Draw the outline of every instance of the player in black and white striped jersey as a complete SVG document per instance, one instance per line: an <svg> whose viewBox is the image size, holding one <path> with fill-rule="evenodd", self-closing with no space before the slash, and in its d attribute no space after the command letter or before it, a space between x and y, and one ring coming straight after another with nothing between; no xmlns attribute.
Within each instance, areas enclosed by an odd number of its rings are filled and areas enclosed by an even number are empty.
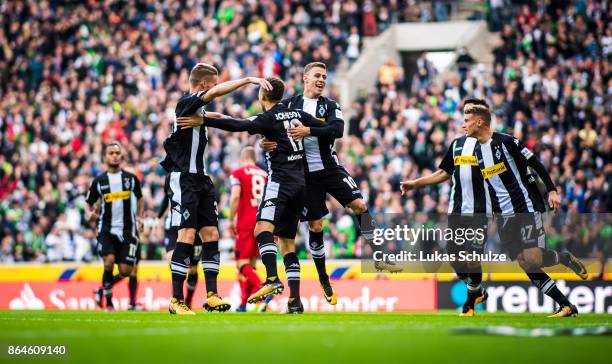
<svg viewBox="0 0 612 364"><path fill-rule="evenodd" d="M206 164L208 136L206 127L197 126L184 128L180 126L175 118L172 129L172 133L164 143L166 156L161 164L169 174L171 213L171 224L178 229L177 242L171 258L173 296L169 305L169 312L173 314L194 314L184 302L183 286L190 264L190 257L193 255L195 236L198 232L202 240L202 261L207 291L207 298L204 306L208 310L226 311L231 305L217 294L217 278L219 270L218 226L216 193L213 183L207 173ZM199 62L191 71L189 79L190 90L178 100L175 111L176 117L198 114L203 115L205 106L215 98L224 95L250 83L258 84L264 88L271 89L270 85L264 79L250 77L238 80L225 82L217 85L218 71L214 66Z"/></svg>
<svg viewBox="0 0 612 364"><path fill-rule="evenodd" d="M300 220L309 222L309 246L318 274L324 297L329 304L336 305L337 295L330 282L325 263L325 248L323 238L323 217L329 213L326 204L327 193L335 199L344 207L350 208L355 215L361 232L368 244L374 249L381 249L372 244L374 222L356 182L340 163L334 148L335 140L342 137L344 130L344 121L342 111L338 103L323 94L327 81L327 66L321 62L311 62L305 66L303 71L304 93L282 100L283 104L291 109L302 110L324 122L337 130L337 137L324 137L312 135L308 126L293 128L289 130L290 137L303 138L304 148L304 163L307 188L304 210ZM375 262L377 268L393 272L402 270L391 262ZM261 147L270 153L277 146L273 143L263 139Z"/></svg>
<svg viewBox="0 0 612 364"><path fill-rule="evenodd" d="M463 136L453 140L437 171L430 175L413 180L402 182L400 186L403 195L416 188L438 184L451 179L448 214L448 223L450 228L483 228L486 235L487 227L487 217L491 212L491 206L488 194L485 190L484 181L475 156L476 139ZM460 279L466 283L468 290L466 300L462 309L461 316L473 316L476 305L486 300L487 295L482 286L482 268L479 262L471 262L455 261L450 263ZM447 252L457 254L461 250L469 252L483 253L485 239L476 239L458 245L453 241L447 242ZM464 107L471 104L477 104L489 107L483 100L475 99L466 99L464 103Z"/></svg>
<svg viewBox="0 0 612 364"><path fill-rule="evenodd" d="M560 200L553 182L545 168L535 155L519 140L509 135L495 132L490 127L491 118L489 109L481 105L468 105L464 110L464 127L467 135L478 140L475 150L477 160L490 195L493 210L496 215L498 228L502 244L512 259L516 259L534 285L558 303L560 308L552 317L564 317L577 315L577 309L557 287L555 283L541 268L560 264L565 265L583 279L589 278L585 266L569 252L559 253L553 250L545 248L545 233L541 214L546 210L542 197L532 184L532 176L528 176L528 167L534 170L543 181L548 192L548 204L556 213L560 205Z"/></svg>
<svg viewBox="0 0 612 364"><path fill-rule="evenodd" d="M86 197L86 219L90 221L97 221L97 250L103 260L104 266L102 281L102 288L94 291L96 302L102 308L102 292L106 298L106 309L110 311L114 309L112 301L112 286L125 277L130 276L129 288L130 294L130 309L136 309L135 295L137 283L135 273L139 250L138 233L142 228L144 209L144 204L139 180L135 175L121 169L120 165L123 158L121 145L117 142L112 142L104 146L103 157L107 170L93 180ZM118 276L113 276L113 268L117 263L119 270Z"/></svg>

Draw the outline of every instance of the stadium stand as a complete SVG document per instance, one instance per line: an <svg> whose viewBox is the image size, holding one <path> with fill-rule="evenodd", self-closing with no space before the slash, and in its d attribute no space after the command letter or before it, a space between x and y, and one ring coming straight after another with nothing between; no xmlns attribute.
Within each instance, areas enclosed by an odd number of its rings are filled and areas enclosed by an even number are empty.
<svg viewBox="0 0 612 364"><path fill-rule="evenodd" d="M100 171L102 143L118 139L127 150L126 166L142 180L147 214L146 228L141 237L147 259L161 259L163 231L155 216L163 194L163 171L158 165L177 97L184 89L190 68L199 60L219 66L222 81L249 75L278 75L287 81L289 93L300 92L301 66L313 60L326 62L330 68L330 94L337 99L333 86L333 71L341 64L358 58L362 37L376 35L394 22L448 20L449 12L446 2L382 1L225 1L107 2L1 2L0 29L0 202L0 262L27 261L88 261L96 258L91 249L96 233L83 223L84 194L90 179ZM496 0L487 16L492 30L501 30L501 42L494 52L493 73L487 73L477 64L464 63L452 78L438 80L434 66L423 59L414 93L399 65L385 64L380 70L376 92L362 95L352 105L347 135L335 145L349 172L355 177L374 212L446 212L448 186L424 189L402 199L398 182L434 170L461 123L461 99L467 95L487 98L494 111L497 128L523 139L541 158L562 190L564 209L570 213L612 212L610 189L612 177L610 126L611 97L610 56L612 49L612 29L605 1L573 1L566 9L554 0L547 8L512 5L502 9ZM240 147L256 144L257 138L244 135L228 137L224 132L213 131L210 142L209 169L220 192L220 206L227 209L229 170L237 165ZM337 258L352 258L362 254L352 217L330 201L330 215L326 222L326 241L331 242L327 255ZM211 105L208 109L242 117L258 112L255 88L249 87ZM559 248L580 238L558 232ZM225 233L221 246L231 246L232 237ZM306 256L305 245L301 244L301 257ZM585 257L594 250L584 247Z"/></svg>

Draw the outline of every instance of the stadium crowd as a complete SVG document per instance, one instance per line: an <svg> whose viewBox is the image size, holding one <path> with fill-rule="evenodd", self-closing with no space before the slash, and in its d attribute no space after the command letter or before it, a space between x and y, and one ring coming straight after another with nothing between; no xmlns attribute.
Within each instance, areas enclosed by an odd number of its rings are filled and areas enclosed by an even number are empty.
<svg viewBox="0 0 612 364"><path fill-rule="evenodd" d="M289 93L301 92L301 66L313 60L326 62L330 69L328 84L331 96L337 99L332 86L335 68L345 59L351 62L359 57L361 38L378 34L393 22L448 20L446 2L382 1L248 1L226 0L222 1L177 1L89 2L85 4L54 2L1 2L0 26L0 147L0 261L87 261L97 259L93 249L96 231L83 220L84 194L93 176L102 171L101 152L104 142L119 140L125 149L125 167L141 178L147 218L141 238L144 258L157 260L163 256L163 225L155 219L163 194L164 171L158 165L173 116L175 102L186 87L189 69L199 61L215 64L221 70L221 81L252 75L263 76L278 75L287 82ZM391 62L381 67L376 92L365 93L351 107L347 136L335 143L341 160L359 184L374 213L447 212L448 185L423 190L402 199L398 182L433 171L461 125L461 99L467 95L486 98L494 111L497 128L520 138L539 155L561 189L566 212L611 212L610 187L612 180L610 125L610 53L612 49L612 29L608 23L610 9L602 8L605 1L575 1L568 11L552 8L518 8L513 16L500 15L502 43L496 48L492 73L466 56L456 75L440 84L433 82L437 71L424 56L417 61L418 71L413 77ZM257 144L257 137L210 131L209 170L219 191L221 217L227 216L229 191L228 177L243 146ZM324 222L329 257L354 258L362 253L352 217L330 200L330 217ZM256 89L249 86L210 105L207 109L241 117L257 113ZM227 258L233 242L223 218L221 246ZM576 242L559 232L560 247ZM300 255L308 256L302 242Z"/></svg>

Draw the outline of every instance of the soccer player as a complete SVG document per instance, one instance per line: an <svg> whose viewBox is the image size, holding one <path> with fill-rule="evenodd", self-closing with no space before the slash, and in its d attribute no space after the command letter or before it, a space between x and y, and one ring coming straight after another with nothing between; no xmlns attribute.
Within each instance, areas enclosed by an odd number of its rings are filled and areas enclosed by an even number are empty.
<svg viewBox="0 0 612 364"><path fill-rule="evenodd" d="M169 202L168 194L169 186L169 176L166 176L164 189L165 195L159 210L158 216L159 220L166 216L164 223L164 232L165 234L164 241L169 267L171 263L170 259L173 253L176 244L178 232L178 228L171 225L171 214L168 210ZM198 274L197 270L198 264L201 258L202 250L202 242L199 234L196 233L193 253L191 257L186 282L186 289L187 293L185 297L185 303L190 309L192 306L192 302L198 282Z"/></svg>
<svg viewBox="0 0 612 364"><path fill-rule="evenodd" d="M253 303L261 301L267 296L281 293L285 289L278 277L276 261L277 249L274 239L275 234L279 239L290 290L287 313L303 313L303 307L299 294L300 264L295 251L295 238L300 215L304 207L305 187L304 165L302 161L304 157L302 140L292 138L288 133L289 128L302 125L313 127L311 135L334 138L339 136L339 130L332 125L327 125L301 110L290 110L280 102L284 93L285 85L279 78L266 78L273 87L270 91L260 88L259 93L259 100L264 112L246 120L226 118L204 118L204 125L231 131L247 131L251 134L261 134L278 145L277 149L266 155L268 163L268 177L263 198L258 209L255 235L262 261L266 269L267 280L263 286L249 297L248 302Z"/></svg>
<svg viewBox="0 0 612 364"><path fill-rule="evenodd" d="M238 270L239 282L241 289L241 303L237 311L244 312L246 308L247 298L261 287L262 283L255 270L259 254L254 234L256 222L257 209L261 201L268 174L256 165L256 157L255 148L247 147L242 150L240 157L240 167L233 171L231 175L231 187L229 221L229 230L235 237L235 258ZM266 302L264 307L259 308L265 311Z"/></svg>
<svg viewBox="0 0 612 364"><path fill-rule="evenodd" d="M413 189L442 183L450 179L451 183L448 214L448 224L451 229L466 228L483 229L486 235L487 227L487 214L491 214L491 206L488 194L485 190L484 181L474 153L477 142L475 138L463 136L454 140L450 145L448 150L437 171L427 176L402 182L401 187L402 195ZM460 279L467 284L467 297L462 309L461 316L473 316L477 304L484 302L487 298L487 294L482 285L482 268L480 262L473 262L453 261L451 265ZM475 239L460 245L453 241L447 243L447 252L457 255L460 250L482 254L484 250L484 243L486 239ZM484 101L477 99L467 99L464 103L464 108L473 104L488 106Z"/></svg>
<svg viewBox="0 0 612 364"><path fill-rule="evenodd" d="M212 181L208 175L206 166L207 146L207 127L179 128L175 119L171 134L163 144L167 154L162 163L165 170L171 174L169 178L171 211L171 225L178 227L177 242L171 258L173 296L169 305L169 313L174 314L195 314L185 303L183 293L183 285L188 272L194 250L195 234L199 232L202 242L202 261L207 293L207 297L204 307L210 311L227 311L231 305L219 296L217 290L217 278L219 270L218 223L216 192ZM216 97L224 95L247 84L254 83L268 89L272 87L264 79L247 77L243 79L225 82L217 85L218 71L214 66L199 62L192 69L189 77L190 91L181 97L176 106L175 113L176 117L204 113L204 106Z"/></svg>
<svg viewBox="0 0 612 364"><path fill-rule="evenodd" d="M106 171L94 178L87 193L85 210L86 219L93 222L97 220L97 250L103 260L104 268L102 279L102 292L106 298L106 311L114 310L112 299L112 286L126 276L130 276L129 288L130 294L130 309L137 309L135 298L137 286L136 276L132 274L138 259L138 231L142 231L143 223L144 205L139 179L134 175L120 168L123 158L122 147L118 142L114 141L104 146L103 155ZM99 289L94 292L98 306L102 306L102 295ZM120 272L117 276L113 276L113 268L116 263Z"/></svg>
<svg viewBox="0 0 612 364"><path fill-rule="evenodd" d="M545 234L541 213L545 211L545 204L542 197L529 180L534 178L528 175L528 167L534 170L543 181L548 192L548 204L556 214L561 203L553 182L545 168L535 155L520 141L507 134L493 132L490 126L490 111L485 105L471 104L464 108L464 126L467 136L476 138L478 142L475 149L477 160L491 198L492 209L496 216L499 233L504 248L512 259L516 259L535 286L555 301L559 306L558 310L548 317L563 317L574 316L578 313L577 309L557 287L555 283L541 268L562 264L574 271L582 279L587 279L588 275L585 266L569 252L558 253L554 250L544 248Z"/></svg>
<svg viewBox="0 0 612 364"><path fill-rule="evenodd" d="M327 81L327 66L321 62L313 62L306 65L303 72L304 94L296 95L281 102L289 108L302 110L324 122L337 130L336 137L320 137L310 134L310 127L304 126L290 129L289 134L295 138L304 138L304 143L307 191L304 211L301 217L301 221L308 221L309 229L309 246L318 274L324 297L329 304L336 305L337 297L330 282L325 263L325 251L323 239L323 217L329 213L326 204L326 197L328 193L339 202L342 206L350 208L356 216L363 236L371 247L381 249L372 244L374 221L368 210L357 184L354 180L340 163L333 147L336 138L341 138L344 130L343 114L339 105L336 101L322 95ZM391 262L379 261L375 262L377 269L395 272L402 270ZM272 151L276 145L272 142L264 140L261 146L268 151Z"/></svg>

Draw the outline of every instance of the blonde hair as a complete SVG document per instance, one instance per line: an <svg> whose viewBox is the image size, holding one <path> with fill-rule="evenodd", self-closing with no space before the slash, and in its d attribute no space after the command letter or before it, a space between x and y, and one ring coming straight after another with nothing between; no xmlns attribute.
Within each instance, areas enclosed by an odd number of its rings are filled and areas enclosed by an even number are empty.
<svg viewBox="0 0 612 364"><path fill-rule="evenodd" d="M201 81L205 79L214 77L218 77L218 70L213 66L209 64L203 63L197 63L193 68L190 73L189 80L191 86L194 87L198 85Z"/></svg>
<svg viewBox="0 0 612 364"><path fill-rule="evenodd" d="M490 125L491 117L490 111L488 107L484 105L480 104L470 103L464 106L464 114L471 114L481 118L487 125Z"/></svg>
<svg viewBox="0 0 612 364"><path fill-rule="evenodd" d="M310 62L312 63L308 63L304 68L304 69L303 73L306 74L313 68L317 67L325 69L327 72L327 68L325 63L319 62Z"/></svg>
<svg viewBox="0 0 612 364"><path fill-rule="evenodd" d="M249 146L242 149L241 154L240 156L241 160L249 160L255 162L256 160L256 152L254 147Z"/></svg>

